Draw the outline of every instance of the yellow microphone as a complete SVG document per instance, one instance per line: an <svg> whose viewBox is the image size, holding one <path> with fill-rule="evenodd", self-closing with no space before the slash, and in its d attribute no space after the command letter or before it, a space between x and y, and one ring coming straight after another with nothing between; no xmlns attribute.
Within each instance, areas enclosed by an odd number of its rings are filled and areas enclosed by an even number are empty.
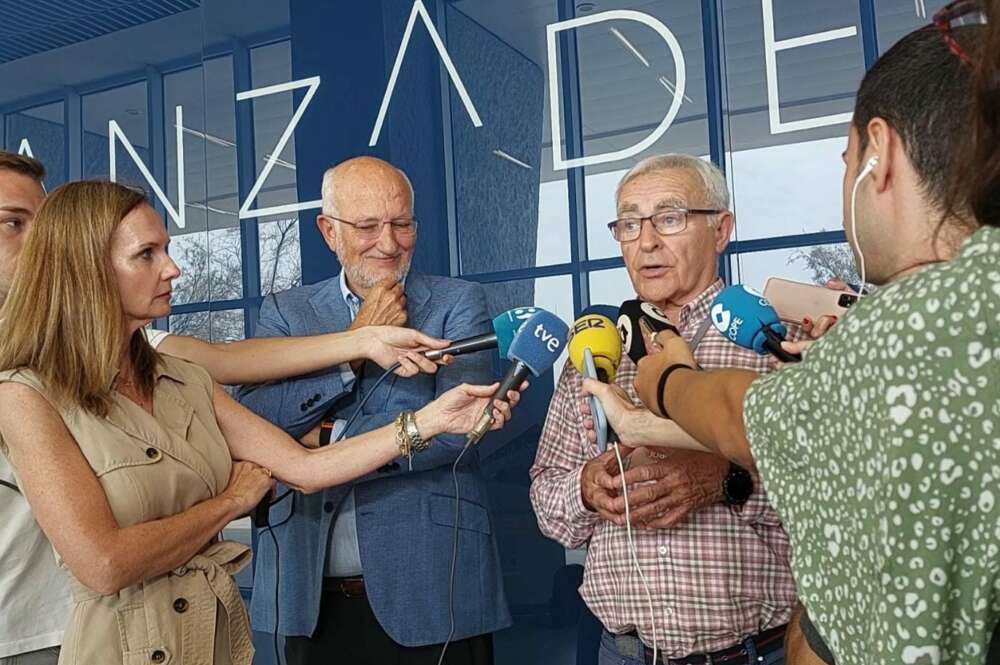
<svg viewBox="0 0 1000 665"><path fill-rule="evenodd" d="M622 345L620 335L614 322L608 317L602 315L585 313L574 322L569 334L568 352L570 360L580 373L586 375L586 351L589 351L593 358L594 368L597 374L592 377L607 383L613 382L622 357Z"/></svg>

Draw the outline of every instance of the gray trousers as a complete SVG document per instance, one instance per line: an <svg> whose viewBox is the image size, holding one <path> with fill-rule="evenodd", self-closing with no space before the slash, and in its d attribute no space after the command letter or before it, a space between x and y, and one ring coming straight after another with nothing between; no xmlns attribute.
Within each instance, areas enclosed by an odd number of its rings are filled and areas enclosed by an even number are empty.
<svg viewBox="0 0 1000 665"><path fill-rule="evenodd" d="M59 647L48 648L6 657L0 657L0 665L56 665L59 657Z"/></svg>

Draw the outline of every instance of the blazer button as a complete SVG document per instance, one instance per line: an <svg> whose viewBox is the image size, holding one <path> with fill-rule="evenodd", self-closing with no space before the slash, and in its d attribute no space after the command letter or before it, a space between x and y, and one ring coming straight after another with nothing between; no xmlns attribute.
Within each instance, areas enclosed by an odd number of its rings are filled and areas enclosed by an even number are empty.
<svg viewBox="0 0 1000 665"><path fill-rule="evenodd" d="M152 459L156 459L160 456L160 452L155 447L151 447L146 449L145 453L148 458Z"/></svg>
<svg viewBox="0 0 1000 665"><path fill-rule="evenodd" d="M154 663L161 663L165 661L166 655L164 651L157 649L152 652L150 656L150 660Z"/></svg>
<svg viewBox="0 0 1000 665"><path fill-rule="evenodd" d="M303 413L304 412L307 410L307 405L303 403L303 404L300 405L300 409Z"/></svg>
<svg viewBox="0 0 1000 665"><path fill-rule="evenodd" d="M187 600L183 597L175 600L173 604L173 608L178 614L182 614L186 612L189 608L189 604Z"/></svg>
<svg viewBox="0 0 1000 665"><path fill-rule="evenodd" d="M334 509L334 505L332 501L328 501L324 503L323 508L324 512L328 513L332 513Z"/></svg>
<svg viewBox="0 0 1000 665"><path fill-rule="evenodd" d="M321 395L319 394L315 394L313 398L314 403L315 402L317 402L321 399Z"/></svg>

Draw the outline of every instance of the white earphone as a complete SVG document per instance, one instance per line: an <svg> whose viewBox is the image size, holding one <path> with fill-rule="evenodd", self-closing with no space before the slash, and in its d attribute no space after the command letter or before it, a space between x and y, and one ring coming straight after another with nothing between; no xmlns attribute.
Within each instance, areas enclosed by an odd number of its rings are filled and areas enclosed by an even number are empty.
<svg viewBox="0 0 1000 665"><path fill-rule="evenodd" d="M867 176L872 172L877 165L879 161L878 155L873 155L868 161L863 169L859 174L856 180L856 185Z"/></svg>
<svg viewBox="0 0 1000 665"><path fill-rule="evenodd" d="M858 190L864 178L873 172L879 161L878 155L874 155L867 162L865 166L856 178L852 191L851 202L851 229L853 238L854 246L858 255L859 263L859 269L861 281L860 288L863 293L866 282L866 267L863 252L858 241L856 218L855 212L856 208L856 198Z"/></svg>

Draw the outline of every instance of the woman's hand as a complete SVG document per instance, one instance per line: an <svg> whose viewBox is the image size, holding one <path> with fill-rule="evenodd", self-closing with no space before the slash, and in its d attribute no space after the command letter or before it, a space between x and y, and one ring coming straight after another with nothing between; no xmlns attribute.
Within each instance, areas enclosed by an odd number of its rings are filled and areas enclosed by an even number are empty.
<svg viewBox="0 0 1000 665"><path fill-rule="evenodd" d="M465 434L472 430L489 403L500 384L498 382L488 386L461 384L446 392L416 413L418 428L422 438L427 439L442 433ZM510 418L513 409L520 400L520 391L527 389L528 383L523 382L519 391L508 391L508 401L493 400L493 416L494 420L491 430L501 429Z"/></svg>
<svg viewBox="0 0 1000 665"><path fill-rule="evenodd" d="M447 348L451 342L432 337L416 330L394 326L367 326L358 330L359 334L364 336L364 357L378 364L382 369L387 369L397 362L401 365L394 373L402 377L410 377L422 372L432 374L436 372L439 366L448 366L453 360L453 356L446 356L437 362L429 360L423 355L423 351Z"/></svg>
<svg viewBox="0 0 1000 665"><path fill-rule="evenodd" d="M609 424L625 442L630 442L631 420L639 415L643 409L634 405L624 389L615 384L608 384L589 378L584 378L582 388L583 395L592 395L598 399L603 408ZM580 405L580 412L584 415L583 424L591 443L596 443L597 436L589 399L583 399Z"/></svg>
<svg viewBox="0 0 1000 665"><path fill-rule="evenodd" d="M233 508L233 518L249 514L258 504L263 497L274 489L274 481L269 470L251 462L241 461L235 461L232 466L228 484L222 495L231 501Z"/></svg>
<svg viewBox="0 0 1000 665"><path fill-rule="evenodd" d="M657 393L659 380L663 372L672 365L679 364L694 368L699 367L685 339L673 332L666 329L657 333L653 341L662 350L657 353L645 356L638 362L638 373L635 380L635 388L641 400L654 413L658 413L657 405L659 400Z"/></svg>

